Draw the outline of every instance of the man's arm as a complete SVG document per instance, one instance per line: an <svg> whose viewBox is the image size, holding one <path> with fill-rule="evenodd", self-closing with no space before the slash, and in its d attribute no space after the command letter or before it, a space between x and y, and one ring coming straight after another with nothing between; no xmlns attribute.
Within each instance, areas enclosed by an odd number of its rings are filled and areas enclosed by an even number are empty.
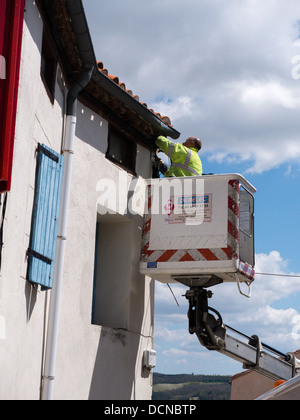
<svg viewBox="0 0 300 420"><path fill-rule="evenodd" d="M160 149L167 155L168 155L169 147L172 142L172 141L163 136L159 136L156 140L156 144L159 148Z"/></svg>

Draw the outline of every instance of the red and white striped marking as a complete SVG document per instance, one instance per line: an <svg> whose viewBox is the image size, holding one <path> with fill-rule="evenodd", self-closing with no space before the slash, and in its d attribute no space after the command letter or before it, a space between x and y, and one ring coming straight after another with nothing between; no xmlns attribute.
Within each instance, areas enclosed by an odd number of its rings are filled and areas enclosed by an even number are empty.
<svg viewBox="0 0 300 420"><path fill-rule="evenodd" d="M255 276L255 271L252 266L241 261L240 261L239 265L239 269L240 273L249 278L249 280L253 281Z"/></svg>

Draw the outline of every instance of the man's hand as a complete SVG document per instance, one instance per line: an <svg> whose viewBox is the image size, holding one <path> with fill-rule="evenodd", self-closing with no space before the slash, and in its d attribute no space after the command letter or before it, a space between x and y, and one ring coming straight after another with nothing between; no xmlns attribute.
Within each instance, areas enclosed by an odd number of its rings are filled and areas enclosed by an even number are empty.
<svg viewBox="0 0 300 420"><path fill-rule="evenodd" d="M157 148L155 152L156 156L157 158L158 156L158 155L161 151L161 149Z"/></svg>

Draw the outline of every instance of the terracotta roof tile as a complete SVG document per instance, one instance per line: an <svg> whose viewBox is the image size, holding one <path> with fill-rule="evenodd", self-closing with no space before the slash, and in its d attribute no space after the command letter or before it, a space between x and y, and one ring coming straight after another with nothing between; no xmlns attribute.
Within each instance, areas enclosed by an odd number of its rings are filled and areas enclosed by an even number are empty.
<svg viewBox="0 0 300 420"><path fill-rule="evenodd" d="M116 76L108 74L108 77L117 84L119 85L119 78Z"/></svg>
<svg viewBox="0 0 300 420"><path fill-rule="evenodd" d="M148 109L152 112L158 117L166 124L172 127L170 118L167 116L161 116L161 114L156 112L152 109L148 108L148 107L147 103L141 102L139 96L133 94L132 90L126 88L126 86L124 82L120 82L119 78L116 76L109 74L108 70L105 68L103 62L99 61L97 61L99 71L100 71L104 74L110 79L117 84L130 95Z"/></svg>
<svg viewBox="0 0 300 420"><path fill-rule="evenodd" d="M167 124L171 126L171 121L169 117L167 116L162 116L161 119Z"/></svg>

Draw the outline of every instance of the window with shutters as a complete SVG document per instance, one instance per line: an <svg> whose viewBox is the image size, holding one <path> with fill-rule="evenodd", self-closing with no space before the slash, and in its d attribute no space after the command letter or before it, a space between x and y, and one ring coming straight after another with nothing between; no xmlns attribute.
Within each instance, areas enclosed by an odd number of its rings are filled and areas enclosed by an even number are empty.
<svg viewBox="0 0 300 420"><path fill-rule="evenodd" d="M38 145L35 191L30 240L29 248L27 253L28 259L27 278L30 283L41 285L43 290L51 289L53 284L54 263L56 247L57 233L63 171L63 157L44 145Z"/></svg>
<svg viewBox="0 0 300 420"><path fill-rule="evenodd" d="M136 174L135 169L136 163L137 145L129 135L123 131L118 131L111 126L109 126L108 147L106 154L106 157L129 172L135 175Z"/></svg>

